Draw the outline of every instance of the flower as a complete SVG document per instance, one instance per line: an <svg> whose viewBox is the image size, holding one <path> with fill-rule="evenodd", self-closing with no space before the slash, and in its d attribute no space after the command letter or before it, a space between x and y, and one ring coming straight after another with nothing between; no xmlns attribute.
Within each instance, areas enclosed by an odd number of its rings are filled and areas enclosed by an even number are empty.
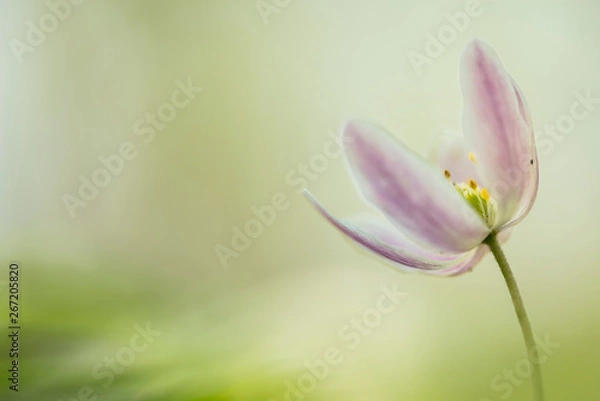
<svg viewBox="0 0 600 401"><path fill-rule="evenodd" d="M335 219L307 190L305 195L324 217L339 230L361 246L391 262L402 270L447 276L460 274L471 270L489 250L485 240L490 234L497 234L500 241L507 238L513 226L523 220L530 210L537 194L539 175L533 128L524 96L491 47L480 40L472 40L463 51L460 66L460 81L463 97L462 123L464 138L447 135L439 136L432 147L431 157L435 163L430 163L411 151L380 127L361 120L349 120L341 130L345 156L351 172L365 200L378 209L386 219L353 218L346 220Z"/></svg>

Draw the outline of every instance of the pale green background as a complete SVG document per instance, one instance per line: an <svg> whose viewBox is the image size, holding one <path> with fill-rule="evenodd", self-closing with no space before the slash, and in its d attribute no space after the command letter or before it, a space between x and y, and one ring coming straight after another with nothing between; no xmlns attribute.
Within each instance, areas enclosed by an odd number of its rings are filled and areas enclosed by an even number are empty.
<svg viewBox="0 0 600 401"><path fill-rule="evenodd" d="M524 356L518 325L498 268L488 256L472 273L452 280L401 274L356 251L285 182L286 174L324 150L328 130L337 131L345 118L358 115L380 123L422 155L434 134L443 128L458 129L461 100L457 81L459 52L473 36L489 41L526 94L538 130L570 111L574 91L600 93L599 3L595 1L482 1L483 13L418 77L408 61L407 51L422 51L427 36L446 24L444 15L464 10L464 1L360 1L294 0L265 25L251 0L175 1L86 1L20 65L8 45L13 37L23 41L26 21L48 12L43 1L12 2L2 1L2 52L0 62L0 198L2 265L18 260L22 271L22 392L9 394L3 373L2 400L71 400L82 386L92 385L101 400L282 400L286 382L304 373L304 361L320 358L329 346L339 347L345 358L306 400L501 400L489 382ZM599 394L600 272L598 261L600 106L549 151L540 155L541 181L539 196L531 215L517 228L505 249L522 289L536 332L561 344L543 366L548 400L596 400ZM100 166L97 157L114 153L125 140L137 144L140 155L72 220L60 199L64 193L76 194L79 174L88 176ZM265 204L278 192L284 192L292 205L225 270L219 264L214 245L230 243L233 226L241 226L252 217L251 206ZM145 147L131 130L135 120L167 101L179 78L206 88L154 141ZM352 352L335 336L340 327L375 304L382 284L399 286L408 297ZM336 215L345 216L366 210L339 157L309 187ZM149 322L163 334L105 390L91 374L94 366L129 343L135 323ZM529 382L521 384L509 400L530 400ZM2 343L0 362L5 373L7 342ZM5 266L0 296L7 298Z"/></svg>

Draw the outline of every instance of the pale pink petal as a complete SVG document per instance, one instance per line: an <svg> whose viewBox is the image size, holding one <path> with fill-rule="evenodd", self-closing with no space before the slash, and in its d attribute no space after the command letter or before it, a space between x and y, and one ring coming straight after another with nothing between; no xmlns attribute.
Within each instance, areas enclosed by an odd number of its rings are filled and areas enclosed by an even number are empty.
<svg viewBox="0 0 600 401"><path fill-rule="evenodd" d="M474 40L466 47L461 60L461 85L464 99L463 126L465 137L472 146L480 167L480 172L489 191L499 205L499 216L496 227L501 227L510 221L533 201L537 178L537 159L533 131L526 103L520 91L506 71L493 49L482 41Z"/></svg>
<svg viewBox="0 0 600 401"><path fill-rule="evenodd" d="M510 238L512 235L513 228L509 226L509 228L502 229L502 230L498 232L497 237L499 243L502 244L506 243Z"/></svg>
<svg viewBox="0 0 600 401"><path fill-rule="evenodd" d="M455 266L451 268L433 271L429 274L433 274L449 276L455 276L472 270L483 258L489 251L489 247L485 244L481 244L476 250L471 252L469 257L459 263ZM503 230L497 234L497 238L500 244L506 243L511 236L512 232L512 228L508 228Z"/></svg>
<svg viewBox="0 0 600 401"><path fill-rule="evenodd" d="M531 209L537 196L539 185L539 168L537 151L534 140L532 137L534 143L533 156L533 163L531 173L531 183L521 201L519 205L519 208L513 217L499 229L504 229L510 227L512 227L522 221L527 215ZM513 81L524 116L525 115L529 125L532 126L531 119L528 110L529 110L525 99L518 85Z"/></svg>
<svg viewBox="0 0 600 401"><path fill-rule="evenodd" d="M353 120L346 124L342 133L345 153L350 169L365 198L380 210L399 229L415 243L443 251L457 253L469 251L479 245L490 231L481 218L475 211L445 178L443 172L439 171L380 128L363 121Z"/></svg>
<svg viewBox="0 0 600 401"><path fill-rule="evenodd" d="M387 225L373 220L356 219L352 222L339 220L330 214L309 192L305 190L304 195L330 223L360 246L365 249L393 264L393 266L407 272L417 271L437 275L455 275L470 269L480 260L478 250L462 254L443 254L420 247Z"/></svg>
<svg viewBox="0 0 600 401"><path fill-rule="evenodd" d="M359 228L363 231L371 234L386 244L401 249L411 255L427 260L435 260L436 262L444 262L453 261L465 255L462 253L452 253L426 249L425 247L417 244L397 229L394 225L382 218L378 218L365 216L354 216L345 220L346 223ZM324 214L328 215L329 213L325 211Z"/></svg>
<svg viewBox="0 0 600 401"><path fill-rule="evenodd" d="M482 186L484 186L478 171L476 163L469 158L469 154L471 151L469 144L463 138L449 134L440 134L435 136L429 151L429 159L442 171L447 171L451 173L450 180L455 183L466 182L472 179Z"/></svg>
<svg viewBox="0 0 600 401"><path fill-rule="evenodd" d="M488 246L484 244L480 244L475 250L471 251L465 259L456 262L454 266L444 269L427 272L429 274L441 276L455 276L469 272L482 260L489 250Z"/></svg>

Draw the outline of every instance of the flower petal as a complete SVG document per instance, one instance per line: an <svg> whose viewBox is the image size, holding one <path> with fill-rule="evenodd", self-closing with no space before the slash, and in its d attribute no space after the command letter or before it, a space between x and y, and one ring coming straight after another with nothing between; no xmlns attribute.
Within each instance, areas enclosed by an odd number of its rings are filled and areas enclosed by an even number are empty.
<svg viewBox="0 0 600 401"><path fill-rule="evenodd" d="M469 257L457 264L451 268L429 272L433 274L449 276L456 276L472 270L483 258L489 251L489 247L485 244L481 244L476 250L471 252ZM512 234L512 228L508 228L498 233L497 237L500 244L506 243Z"/></svg>
<svg viewBox="0 0 600 401"><path fill-rule="evenodd" d="M537 196L539 185L539 168L537 150L534 142L533 157L530 161L533 160L532 171L530 172L531 176L531 183L520 203L519 208L515 215L506 223L498 229L505 229L509 227L512 227L524 219L528 214L532 207ZM513 80L513 83L521 105L527 118L528 124L532 127L531 119L529 115L527 103L518 85Z"/></svg>
<svg viewBox="0 0 600 401"><path fill-rule="evenodd" d="M525 101L519 89L506 71L493 49L482 41L474 40L465 48L461 61L461 85L464 99L463 126L465 137L472 146L478 161L485 184L499 206L499 216L496 227L502 227L523 209L527 209L535 197L537 177L537 160L533 129Z"/></svg>
<svg viewBox="0 0 600 401"><path fill-rule="evenodd" d="M474 251L461 254L440 254L420 247L388 225L373 220L357 219L352 222L339 220L330 214L306 189L304 195L330 223L360 246L383 258L392 263L395 267L407 272L417 271L437 275L454 275L472 268L481 258L478 253L481 246Z"/></svg>
<svg viewBox="0 0 600 401"><path fill-rule="evenodd" d="M462 260L457 262L454 266L440 270L432 271L426 273L440 276L456 276L471 271L483 258L487 254L489 250L488 246L484 244L480 244L474 251L469 252L468 256Z"/></svg>
<svg viewBox="0 0 600 401"><path fill-rule="evenodd" d="M377 219L373 217L359 216L354 216L345 220L345 222L365 232L370 234L382 242L390 246L397 248L406 253L420 260L433 260L435 265L442 263L454 261L464 255L463 253L449 253L430 250L417 244L403 234L390 223L384 219ZM330 213L325 211L326 215Z"/></svg>
<svg viewBox="0 0 600 401"><path fill-rule="evenodd" d="M412 152L382 129L363 121L353 120L346 124L342 133L345 153L350 169L366 200L381 210L388 219L401 231L416 243L444 251L458 253L469 251L479 245L488 234L490 230L476 212L445 178L443 172L437 170L420 157Z"/></svg>
<svg viewBox="0 0 600 401"><path fill-rule="evenodd" d="M478 171L476 163L469 158L469 154L471 150L468 143L462 138L455 135L447 134L440 134L435 136L429 151L429 159L436 164L441 171L447 171L451 173L450 181L458 183L463 182L467 182L471 179L475 180L479 185L484 185Z"/></svg>

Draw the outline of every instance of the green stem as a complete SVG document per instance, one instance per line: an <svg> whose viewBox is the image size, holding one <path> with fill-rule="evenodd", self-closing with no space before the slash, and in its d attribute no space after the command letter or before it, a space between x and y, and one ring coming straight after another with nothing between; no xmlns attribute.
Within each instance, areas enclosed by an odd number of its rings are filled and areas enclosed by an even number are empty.
<svg viewBox="0 0 600 401"><path fill-rule="evenodd" d="M534 397L534 401L543 401L544 399L540 362L538 358L531 357L531 355L539 356L537 347L529 319L519 290L514 276L511 270L505 255L497 239L497 233L493 232L483 241L488 245L498 264L501 270L511 296L515 311L517 315L528 352L528 356L532 367L532 382Z"/></svg>

